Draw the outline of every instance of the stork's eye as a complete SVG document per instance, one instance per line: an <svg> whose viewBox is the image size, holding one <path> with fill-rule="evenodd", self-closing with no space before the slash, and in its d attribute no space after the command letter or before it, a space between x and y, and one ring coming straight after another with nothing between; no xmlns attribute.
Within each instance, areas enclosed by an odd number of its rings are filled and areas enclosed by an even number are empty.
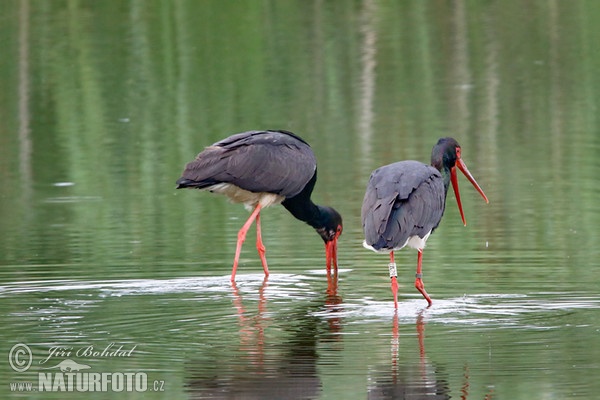
<svg viewBox="0 0 600 400"><path fill-rule="evenodd" d="M461 149L460 147L456 147L456 156L459 160L461 157Z"/></svg>

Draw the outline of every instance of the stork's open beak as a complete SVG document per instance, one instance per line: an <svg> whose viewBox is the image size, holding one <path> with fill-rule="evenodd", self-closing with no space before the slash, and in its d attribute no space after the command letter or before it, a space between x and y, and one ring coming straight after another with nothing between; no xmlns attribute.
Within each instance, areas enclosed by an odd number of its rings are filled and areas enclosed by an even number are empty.
<svg viewBox="0 0 600 400"><path fill-rule="evenodd" d="M474 178L469 171L466 165L461 158L458 158L455 166L451 170L451 181L463 223L466 227L466 222L463 211L459 192L458 181L456 171L456 167L458 167L484 199L488 204L489 201L485 194Z"/></svg>

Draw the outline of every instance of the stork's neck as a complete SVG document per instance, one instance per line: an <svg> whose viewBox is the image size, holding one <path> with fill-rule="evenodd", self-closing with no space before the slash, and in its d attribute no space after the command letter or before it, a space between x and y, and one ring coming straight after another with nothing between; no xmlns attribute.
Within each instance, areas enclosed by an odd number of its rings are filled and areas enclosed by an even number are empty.
<svg viewBox="0 0 600 400"><path fill-rule="evenodd" d="M324 226L322 222L322 215L321 208L312 202L311 195L315 185L317 177L316 170L313 176L300 193L293 197L285 199L281 204L296 218L305 222L316 229L322 228Z"/></svg>
<svg viewBox="0 0 600 400"><path fill-rule="evenodd" d="M295 196L297 197L290 198L283 201L282 204L294 217L304 222L316 229L322 228L324 225L323 220L322 207L313 203L311 199L303 196Z"/></svg>
<svg viewBox="0 0 600 400"><path fill-rule="evenodd" d="M441 174L443 179L445 195L447 195L448 189L450 185L451 178L451 174L450 169L444 166L440 171Z"/></svg>
<svg viewBox="0 0 600 400"><path fill-rule="evenodd" d="M316 170L314 175L299 194L293 197L285 199L282 204L294 217L304 222L313 227L325 242L328 243L337 238L341 234L342 224L342 220L341 216L337 211L330 207L317 205L312 202L311 196L316 180Z"/></svg>
<svg viewBox="0 0 600 400"><path fill-rule="evenodd" d="M433 152L431 160L431 165L438 170L439 170L442 176L444 185L445 194L447 194L448 189L450 184L451 177L451 173L450 168L444 160L443 157L443 153L435 154Z"/></svg>

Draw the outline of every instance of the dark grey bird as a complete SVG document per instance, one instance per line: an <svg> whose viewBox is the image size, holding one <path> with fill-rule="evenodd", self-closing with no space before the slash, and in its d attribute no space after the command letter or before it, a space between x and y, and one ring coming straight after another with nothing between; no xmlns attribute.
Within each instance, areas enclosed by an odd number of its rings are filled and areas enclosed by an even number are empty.
<svg viewBox="0 0 600 400"><path fill-rule="evenodd" d="M251 131L235 134L213 144L197 155L195 159L186 165L181 178L177 180L177 189L186 188L201 189L226 195L231 201L244 204L248 210L252 210L251 215L239 231L231 278L234 282L242 246L249 228L256 221L257 240L256 245L261 260L265 275L269 274L265 254L266 250L261 236L260 213L262 209L274 204L281 204L295 217L313 227L325 242L327 271L333 265L337 271L337 241L342 232L342 219L340 214L331 207L316 205L311 200L311 195L317 179L317 169L316 158L309 144L298 136L290 132L281 130L269 130L267 131Z"/></svg>
<svg viewBox="0 0 600 400"><path fill-rule="evenodd" d="M451 182L464 226L466 225L459 192L456 168L460 169L488 204L488 199L471 174L461 157L461 147L455 139L448 137L439 139L431 153L431 166L417 161L401 161L381 167L372 172L365 194L361 211L363 229L365 237L363 245L367 248L377 252L386 252L390 254L389 270L395 307L397 308L397 293L398 289L396 265L394 259L394 251L399 250L407 245L418 250L418 256L415 286L431 306L432 300L425 290L422 280L422 255L426 242L430 235L438 226L444 213L447 191Z"/></svg>

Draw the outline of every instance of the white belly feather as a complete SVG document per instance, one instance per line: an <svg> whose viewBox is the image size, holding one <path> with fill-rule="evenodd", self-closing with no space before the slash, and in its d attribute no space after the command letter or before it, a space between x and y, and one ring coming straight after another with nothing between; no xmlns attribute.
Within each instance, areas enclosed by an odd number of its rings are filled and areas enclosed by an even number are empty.
<svg viewBox="0 0 600 400"><path fill-rule="evenodd" d="M405 243L392 249L384 249L376 250L370 245L363 241L363 246L368 249L380 253L388 253L391 251L396 251L401 249L408 245L410 247L419 250L423 250L426 244L426 242L432 231L429 231L422 239L417 235L410 236Z"/></svg>
<svg viewBox="0 0 600 400"><path fill-rule="evenodd" d="M266 192L251 192L229 183L220 183L206 188L211 192L222 194L228 197L233 203L243 203L247 210L251 210L255 208L257 204L260 204L262 208L281 203L286 198L283 196Z"/></svg>

